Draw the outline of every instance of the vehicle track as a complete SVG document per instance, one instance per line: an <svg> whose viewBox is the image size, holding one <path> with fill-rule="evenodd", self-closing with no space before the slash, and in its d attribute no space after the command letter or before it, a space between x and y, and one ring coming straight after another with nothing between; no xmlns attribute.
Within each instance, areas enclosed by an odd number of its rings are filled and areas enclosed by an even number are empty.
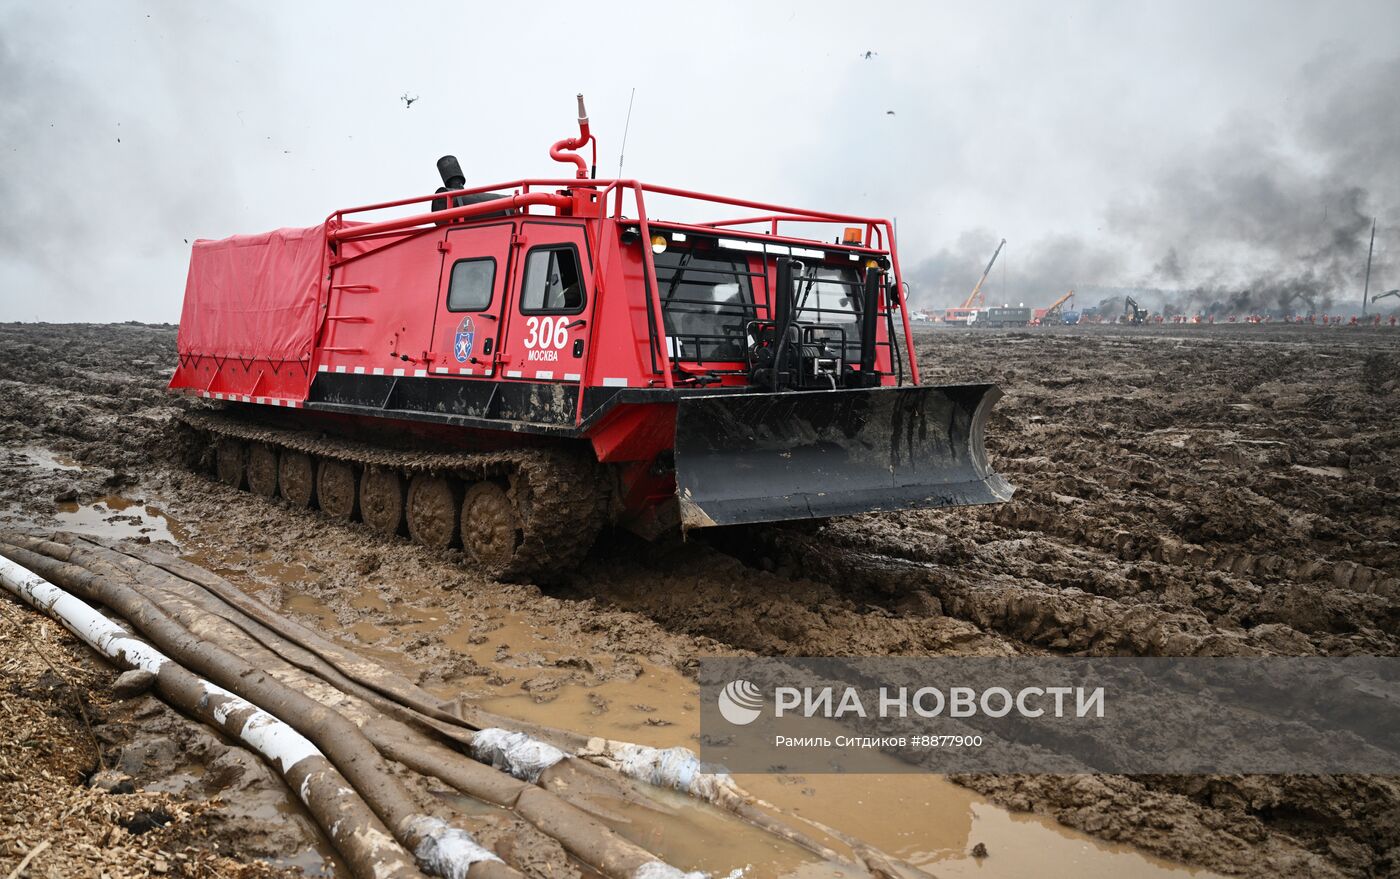
<svg viewBox="0 0 1400 879"><path fill-rule="evenodd" d="M176 440L192 466L208 470L212 456L214 473L224 484L268 497L279 494L297 507L317 506L323 513L340 520L362 519L389 540L405 528L414 541L439 550L462 544L488 575L507 581L545 580L583 560L606 519L607 488L599 468L582 456L551 448L469 453L391 449L369 443L259 423L251 413L234 410L189 410L179 420L187 435ZM278 493L275 478L264 477L263 491L251 463L260 456L279 460L278 471L300 473L296 482L287 479ZM316 473L314 491L306 484L310 472Z"/></svg>

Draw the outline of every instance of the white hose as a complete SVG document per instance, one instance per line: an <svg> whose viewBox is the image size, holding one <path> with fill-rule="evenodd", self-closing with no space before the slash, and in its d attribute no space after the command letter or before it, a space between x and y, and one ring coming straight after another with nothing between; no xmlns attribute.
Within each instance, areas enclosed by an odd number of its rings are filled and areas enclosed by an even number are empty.
<svg viewBox="0 0 1400 879"><path fill-rule="evenodd" d="M417 816L412 819L412 830L422 838L414 853L422 866L430 872L448 879L466 879L469 869L473 864L483 861L501 861L499 857L479 844L466 832L450 826L443 819L427 816Z"/></svg>
<svg viewBox="0 0 1400 879"><path fill-rule="evenodd" d="M85 602L6 557L0 555L0 584L37 610L51 616L90 647L124 667L142 669L158 677L162 668L174 661L144 641L135 638ZM195 676L203 689L205 703L214 703L213 716L224 729L229 717L244 711L250 711L241 728L234 733L238 739L278 768L284 778L302 761L315 757L326 758L313 743L283 721L225 689ZM463 879L472 864L487 860L501 860L493 853L477 844L469 834L436 818L420 814L406 821L421 839L414 853L428 870L447 879ZM309 808L308 777L296 794ZM386 836L384 843L393 844Z"/></svg>
<svg viewBox="0 0 1400 879"><path fill-rule="evenodd" d="M564 751L521 732L498 728L485 728L474 733L470 748L476 759L508 772L516 778L536 784L543 772L568 756ZM615 749L634 749L659 755L662 768L654 771L650 763L644 770L645 754L628 753L632 758L629 767L621 770L632 777L657 785L692 792L696 789L699 763L692 753L682 747L665 751L622 743L608 742ZM697 871L688 872L659 860L643 863L633 874L633 879L709 879L709 874ZM736 871L731 877L737 879L743 871Z"/></svg>
<svg viewBox="0 0 1400 879"><path fill-rule="evenodd" d="M532 783L537 782L542 772L566 757L565 753L556 747L532 738L525 733L498 728L484 728L474 734L470 746L473 756L478 760L510 773L515 778Z"/></svg>
<svg viewBox="0 0 1400 879"><path fill-rule="evenodd" d="M694 752L682 747L663 749L593 737L576 755L582 758L603 763L631 778L655 786L679 791L717 805L729 802L742 802L748 798L726 772L708 772ZM544 771L569 755L557 748L521 732L497 728L484 728L474 734L470 748L476 759L508 772L516 778L536 784Z"/></svg>
<svg viewBox="0 0 1400 879"><path fill-rule="evenodd" d="M606 765L629 777L658 787L676 790L718 806L730 806L748 801L752 798L735 784L727 772L709 772L693 751L682 747L660 749L632 743L613 741L595 737L579 752L578 756Z"/></svg>
<svg viewBox="0 0 1400 879"><path fill-rule="evenodd" d="M172 661L158 650L129 634L85 602L5 557L0 556L0 580L7 589L37 609L55 618L86 644L122 666L144 670L158 676L162 667ZM255 707L235 694L200 678L207 697L224 697L214 711L221 723L229 716L243 710L254 709L238 734L239 738L286 774L301 761L321 753L310 741L277 718Z"/></svg>

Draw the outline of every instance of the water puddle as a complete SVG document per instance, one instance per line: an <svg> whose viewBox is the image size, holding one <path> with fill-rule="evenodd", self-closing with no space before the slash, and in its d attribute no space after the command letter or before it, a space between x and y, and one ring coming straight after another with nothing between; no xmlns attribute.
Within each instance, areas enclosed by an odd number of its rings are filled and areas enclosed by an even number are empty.
<svg viewBox="0 0 1400 879"><path fill-rule="evenodd" d="M178 545L187 538L187 534L156 505L114 492L86 505L73 500L56 502L54 517L57 528L82 534L119 539L146 539L150 541L165 541ZM86 473L89 469L75 459L43 447L28 446L8 451L6 463L23 467L59 473ZM26 518L33 516L15 508L14 515ZM67 497L74 497L78 489L69 487Z"/></svg>
<svg viewBox="0 0 1400 879"><path fill-rule="evenodd" d="M653 802L646 804L629 803L610 797L588 797L592 804L606 812L602 820L620 835L655 853L668 863L684 865L686 869L703 871L717 877L724 877L737 870L750 879L762 877L783 877L787 879L840 879L848 873L840 867L823 861L804 849L770 834L757 831L725 813L705 806L678 792L651 791Z"/></svg>
<svg viewBox="0 0 1400 879"><path fill-rule="evenodd" d="M1348 468L1339 466L1308 466L1297 464L1293 464L1291 469L1312 475L1333 478L1344 478L1350 476L1350 471Z"/></svg>
<svg viewBox="0 0 1400 879"><path fill-rule="evenodd" d="M147 538L152 541L165 541L178 545L186 538L177 525L155 506L119 495L109 495L93 503L62 502L57 504L55 516L59 528L77 533L119 539Z"/></svg>
<svg viewBox="0 0 1400 879"><path fill-rule="evenodd" d="M1085 877L1211 877L1217 874L1193 869L1074 831L1045 816L1009 812L937 775L897 770L892 757L890 774L736 774L739 786L793 815L830 826L941 877L976 875L985 879L1081 879ZM565 686L551 702L509 692L474 701L486 710L526 720L659 747L682 745L695 749L699 722L696 684L673 670L645 665L643 674L634 682L606 681L595 686ZM646 811L636 819L644 824L648 839L638 841L673 858L672 862L725 871L751 862L755 869L750 876L807 877L821 875L816 864L791 861L807 853L776 844L777 840L751 831L726 843L724 857L742 852L743 863L717 863L716 852L701 841L717 837L690 832L692 815L672 825ZM981 842L990 856L979 860L970 853ZM634 706L639 700L648 704L643 715Z"/></svg>
<svg viewBox="0 0 1400 879"><path fill-rule="evenodd" d="M337 869L338 861L329 850L323 852L314 847L295 854L267 859L267 863L276 868L289 868L300 869L302 876L318 879L330 879L337 876L348 875L348 871Z"/></svg>
<svg viewBox="0 0 1400 879"><path fill-rule="evenodd" d="M381 583L332 600L336 607L310 594L287 590L282 607L351 648L422 684L444 700L461 697L495 713L588 734L660 747L698 747L699 705L697 684L667 666L594 654L586 643L512 613L450 611L436 593L408 583ZM820 838L820 826L830 826L941 877L992 879L1215 876L1073 831L1044 816L1009 812L937 775L893 770L882 774L748 774L736 776L738 784L799 820L815 822L808 830ZM752 879L836 879L833 867L800 848L674 792L655 791L655 803L631 804L598 798L592 804L599 817L619 832L674 864L724 875L739 867ZM430 633L475 672L423 678L445 665L438 650L429 664L414 663L409 652ZM989 856L975 859L970 852L980 842Z"/></svg>
<svg viewBox="0 0 1400 879"><path fill-rule="evenodd" d="M18 454L26 458L31 462L31 466L35 466L45 469L62 472L81 472L84 468L79 462L66 456L41 447L25 447L16 450Z"/></svg>

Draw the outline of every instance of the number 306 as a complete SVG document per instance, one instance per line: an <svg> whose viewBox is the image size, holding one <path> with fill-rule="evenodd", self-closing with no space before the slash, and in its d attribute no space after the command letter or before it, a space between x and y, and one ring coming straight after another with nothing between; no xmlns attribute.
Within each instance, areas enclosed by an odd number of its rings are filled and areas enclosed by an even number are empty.
<svg viewBox="0 0 1400 879"><path fill-rule="evenodd" d="M528 348L546 347L561 348L568 342L568 330L566 318L530 317L526 323L526 336L523 344Z"/></svg>

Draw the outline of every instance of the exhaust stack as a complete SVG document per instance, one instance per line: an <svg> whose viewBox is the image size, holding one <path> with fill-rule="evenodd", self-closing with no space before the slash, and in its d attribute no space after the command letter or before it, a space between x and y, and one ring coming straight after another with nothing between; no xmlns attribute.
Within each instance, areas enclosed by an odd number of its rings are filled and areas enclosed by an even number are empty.
<svg viewBox="0 0 1400 879"><path fill-rule="evenodd" d="M458 190L465 187L465 178L457 158L452 155L446 155L437 160L437 168L446 190Z"/></svg>
<svg viewBox="0 0 1400 879"><path fill-rule="evenodd" d="M457 158L452 155L445 155L437 160L437 169L444 185L437 189L435 193L442 194L456 192L465 188L465 176ZM456 195L449 197L445 196L433 199L431 205L434 212L446 210L450 207L461 207L506 198L506 193L487 192ZM516 209L511 208L482 215L484 217L497 217L508 216L516 213Z"/></svg>

